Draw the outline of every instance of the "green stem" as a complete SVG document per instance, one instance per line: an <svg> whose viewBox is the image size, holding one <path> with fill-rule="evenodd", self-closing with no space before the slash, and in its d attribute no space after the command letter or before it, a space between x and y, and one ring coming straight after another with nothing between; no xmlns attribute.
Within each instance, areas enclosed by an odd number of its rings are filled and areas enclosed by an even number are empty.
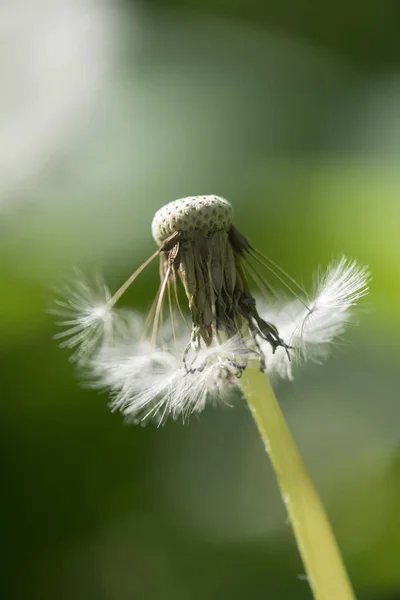
<svg viewBox="0 0 400 600"><path fill-rule="evenodd" d="M243 385L246 398L263 441L265 448L271 459L278 481L308 578L315 600L355 600L355 596L325 511L284 417L267 377L254 368L249 368L244 372Z"/></svg>

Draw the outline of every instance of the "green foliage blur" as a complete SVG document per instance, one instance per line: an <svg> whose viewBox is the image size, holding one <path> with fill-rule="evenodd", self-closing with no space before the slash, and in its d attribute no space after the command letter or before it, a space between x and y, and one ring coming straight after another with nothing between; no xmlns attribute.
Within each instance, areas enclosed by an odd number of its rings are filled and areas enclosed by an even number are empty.
<svg viewBox="0 0 400 600"><path fill-rule="evenodd" d="M228 198L234 206L236 226L260 249L309 287L315 269L343 253L371 266L373 286L359 314L358 323L323 366L306 366L292 383L282 383L276 392L328 511L359 600L393 600L400 598L400 405L399 401L400 275L400 5L396 0L335 2L191 0L136 2L64 0L7 0L0 9L2 56L0 64L0 205L1 507L2 569L1 598L9 600L221 600L311 600L311 595L272 471L246 406L236 398L233 407L210 408L186 425L170 422L163 428L126 426L119 414L110 414L106 396L81 386L65 351L51 338L58 330L48 310L56 287L77 266L86 273L100 271L115 290L154 249L149 228L153 214L162 205L182 196L215 193ZM158 269L153 264L134 285L124 302L147 311L157 289Z"/></svg>

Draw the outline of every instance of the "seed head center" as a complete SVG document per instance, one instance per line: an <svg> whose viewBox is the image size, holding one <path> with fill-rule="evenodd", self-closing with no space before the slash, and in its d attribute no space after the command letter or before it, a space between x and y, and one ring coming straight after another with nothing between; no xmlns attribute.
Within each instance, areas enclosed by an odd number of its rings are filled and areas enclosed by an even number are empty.
<svg viewBox="0 0 400 600"><path fill-rule="evenodd" d="M157 211L152 222L152 236L159 245L176 232L181 233L186 239L190 239L196 230L207 236L221 230L228 231L232 223L232 207L228 201L218 196L212 195L205 196L193 196L180 199L172 202L166 205Z"/></svg>

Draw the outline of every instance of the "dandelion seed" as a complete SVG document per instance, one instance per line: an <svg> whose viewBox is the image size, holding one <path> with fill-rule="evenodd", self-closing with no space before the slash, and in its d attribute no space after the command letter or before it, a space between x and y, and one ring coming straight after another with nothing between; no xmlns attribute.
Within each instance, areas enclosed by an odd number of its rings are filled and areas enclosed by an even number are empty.
<svg viewBox="0 0 400 600"><path fill-rule="evenodd" d="M365 267L359 267L356 262L343 258L336 262L332 262L325 273L316 275L314 286L315 290L308 309L298 300L286 301L282 299L278 306L273 307L263 306L267 318L273 320L280 333L288 342L292 348L295 361L289 361L287 354L279 351L273 354L268 346L263 345L267 374L293 379L293 363L309 360L320 362L328 356L333 341L343 334L346 327L353 318L353 309L359 299L368 293L369 270Z"/></svg>
<svg viewBox="0 0 400 600"><path fill-rule="evenodd" d="M94 295L89 285L81 281L67 290L62 301L58 301L57 314L63 317L67 330L59 335L64 346L75 348L78 362L85 366L94 386L109 390L112 410L119 410L131 421L154 419L160 424L167 416L187 418L191 413L202 411L208 402L227 398L230 392L237 387L241 376L251 360L257 360L261 370L291 378L293 361L310 358L316 360L324 356L330 341L342 333L351 316L351 310L356 302L367 293L368 271L345 259L331 265L322 278L311 301L295 280L275 263L257 251L232 223L232 208L228 201L218 196L195 196L174 201L159 210L153 219L152 232L159 249L140 266L113 296L102 282ZM160 286L146 321L131 311L116 309L115 304L126 290L157 256L160 261ZM282 284L296 299L283 305L276 300L277 295L262 269ZM258 304L250 289L249 280L254 281L265 295L264 301ZM180 286L184 290L190 315L187 320L180 299ZM185 327L190 320L191 333L188 337Z"/></svg>
<svg viewBox="0 0 400 600"><path fill-rule="evenodd" d="M87 283L77 271L74 281L57 290L59 297L54 300L54 306L48 311L61 319L57 324L67 328L53 337L62 340L59 346L76 349L71 359L79 363L83 363L86 357L91 355L111 333L114 320L109 302L111 294L107 286L99 276L94 279L93 283Z"/></svg>

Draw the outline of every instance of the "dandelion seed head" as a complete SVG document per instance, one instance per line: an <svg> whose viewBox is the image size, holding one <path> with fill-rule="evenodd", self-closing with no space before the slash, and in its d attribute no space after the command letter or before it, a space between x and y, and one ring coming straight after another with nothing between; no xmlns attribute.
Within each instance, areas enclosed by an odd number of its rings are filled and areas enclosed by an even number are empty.
<svg viewBox="0 0 400 600"><path fill-rule="evenodd" d="M332 263L325 274L319 274L313 296L309 297L294 279L269 258L261 254L232 224L232 208L228 201L216 195L181 198L158 210L152 224L152 234L159 247L125 282L113 295L99 278L92 286L82 278L66 289L53 312L62 317L61 323L66 329L57 336L64 346L75 349L74 359L83 367L92 387L109 391L111 410L120 410L128 421L143 423L150 420L162 425L168 416L185 420L192 414L201 412L207 405L222 401L228 403L232 392L240 386L240 378L250 362L257 361L260 369L269 375L292 379L294 365L305 360L321 361L328 354L331 342L341 335L351 319L355 305L368 291L368 270L346 259ZM157 256L160 262L160 286L146 320L133 310L115 308L115 304L126 290ZM279 281L295 298L288 301L278 297L269 282L260 271L260 266ZM251 279L265 294L264 302L257 301L251 290ZM179 290L180 285L187 298L182 309ZM188 308L189 318L184 317Z"/></svg>
<svg viewBox="0 0 400 600"><path fill-rule="evenodd" d="M178 232L190 239L195 231L208 235L221 230L227 231L232 223L232 208L229 202L223 198L213 195L208 195L204 196L193 196L180 199L169 203L157 211L152 222L152 235L158 245L171 236L174 232Z"/></svg>

